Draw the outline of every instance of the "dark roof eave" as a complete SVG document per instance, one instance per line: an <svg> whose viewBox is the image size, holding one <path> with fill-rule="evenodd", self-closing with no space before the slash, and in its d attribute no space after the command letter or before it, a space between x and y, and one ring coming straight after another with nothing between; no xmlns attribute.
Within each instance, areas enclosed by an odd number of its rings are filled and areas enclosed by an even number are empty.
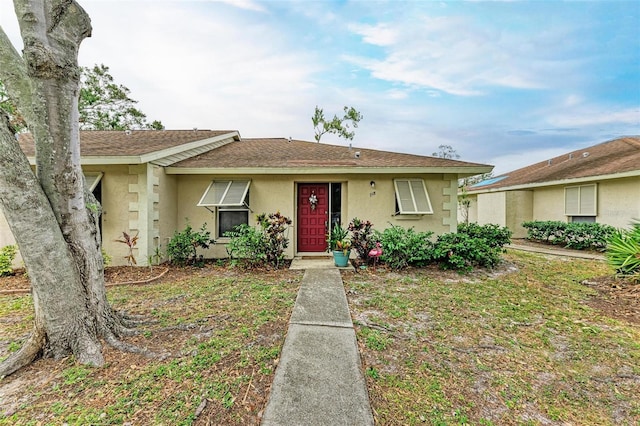
<svg viewBox="0 0 640 426"><path fill-rule="evenodd" d="M562 185L580 184L581 183L624 178L640 176L640 169L626 172L617 173L602 175L598 175L547 181L505 186L492 186L484 188L469 189L465 192L469 195L496 192L533 189L543 187Z"/></svg>
<svg viewBox="0 0 640 426"><path fill-rule="evenodd" d="M170 166L165 168L166 174L212 174L219 175L232 174L236 175L253 174L292 174L365 174L369 173L382 174L414 173L417 174L456 174L460 177L464 177L487 173L493 169L493 166L485 165L479 166L443 167L384 167L374 166L342 167L338 166L290 167L228 167L210 168L204 167L200 168L178 167L174 167Z"/></svg>

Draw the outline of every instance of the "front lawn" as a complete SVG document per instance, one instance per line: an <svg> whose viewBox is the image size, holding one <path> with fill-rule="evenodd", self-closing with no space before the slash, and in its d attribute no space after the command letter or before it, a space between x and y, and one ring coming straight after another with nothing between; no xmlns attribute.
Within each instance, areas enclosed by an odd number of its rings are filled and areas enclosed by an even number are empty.
<svg viewBox="0 0 640 426"><path fill-rule="evenodd" d="M429 424L434 425L463 424L490 425L520 424L637 425L640 418L640 324L629 321L613 319L588 305L596 290L580 283L585 279L611 274L604 262L545 257L511 251L495 274L480 273L461 275L429 269L396 274L382 271L343 276L356 329L372 406L377 425Z"/></svg>
<svg viewBox="0 0 640 426"><path fill-rule="evenodd" d="M154 350L161 358L150 359L109 348L105 349L105 368L92 368L78 365L71 359L56 361L49 359L41 360L0 381L0 425L160 425L223 424L256 425L266 402L302 274L298 271L262 271L258 274L209 265L204 268L174 268L159 282L144 286L125 286L109 288L108 295L114 308L145 317L155 322L141 328L142 334L127 341ZM31 296L7 295L0 298L0 359L18 349L32 326ZM128 277L147 268L138 268L128 273L126 266L117 270Z"/></svg>
<svg viewBox="0 0 640 426"><path fill-rule="evenodd" d="M357 333L375 419L379 425L444 424L506 425L511 424L635 425L640 423L640 328L637 287L613 289L612 297L600 297L593 278L611 274L604 262L553 258L512 251L494 272L481 271L463 275L433 267L396 272L372 267L358 274L342 272ZM79 366L72 360L42 360L0 381L0 425L83 424L258 425L267 398L302 275L300 271L268 271L246 272L233 268L208 265L204 268L173 269L152 285L111 287L107 291L114 306L157 321L142 329L143 333L130 341L168 356L163 359L149 359L111 349L105 351L107 365L100 370ZM31 297L27 295L0 295L0 359L18 348L32 325Z"/></svg>

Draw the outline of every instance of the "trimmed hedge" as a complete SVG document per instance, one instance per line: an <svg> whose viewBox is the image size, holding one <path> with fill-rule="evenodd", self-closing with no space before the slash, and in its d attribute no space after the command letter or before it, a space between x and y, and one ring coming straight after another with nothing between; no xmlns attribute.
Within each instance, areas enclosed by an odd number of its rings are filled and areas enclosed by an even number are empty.
<svg viewBox="0 0 640 426"><path fill-rule="evenodd" d="M457 233L449 233L438 236L434 243L431 239L433 232L417 232L412 228L407 229L397 226L393 226L381 232L376 231L373 236L382 244L383 253L380 260L393 269L403 269L409 266L419 267L434 263L445 269L451 269L461 271L469 271L476 267L494 267L500 260L500 256L505 245L510 243L511 231L506 228L491 224L487 225L466 224L459 226Z"/></svg>
<svg viewBox="0 0 640 426"><path fill-rule="evenodd" d="M557 221L531 221L522 223L522 226L527 229L527 239L558 245L562 245L568 248L581 250L588 249L604 250L607 244L607 240L615 233L615 228L609 225L597 223L568 223Z"/></svg>

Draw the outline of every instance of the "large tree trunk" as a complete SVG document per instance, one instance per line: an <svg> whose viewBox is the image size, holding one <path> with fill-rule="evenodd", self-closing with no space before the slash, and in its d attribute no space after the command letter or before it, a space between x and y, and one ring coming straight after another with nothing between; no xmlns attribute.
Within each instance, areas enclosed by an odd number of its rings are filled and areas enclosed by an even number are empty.
<svg viewBox="0 0 640 426"><path fill-rule="evenodd" d="M0 378L27 364L40 354L59 358L73 354L82 364L103 365L100 337L115 345L118 337L128 330L107 303L97 220L100 207L85 189L80 159L77 101L80 71L77 64L78 47L91 30L89 18L82 8L72 0L14 0L15 8L25 46L22 57L17 53L0 27L0 77L25 118L36 143L36 179L10 128L5 113L0 118L0 204L18 244L31 280L35 311L35 321L32 336L22 349L0 365Z"/></svg>

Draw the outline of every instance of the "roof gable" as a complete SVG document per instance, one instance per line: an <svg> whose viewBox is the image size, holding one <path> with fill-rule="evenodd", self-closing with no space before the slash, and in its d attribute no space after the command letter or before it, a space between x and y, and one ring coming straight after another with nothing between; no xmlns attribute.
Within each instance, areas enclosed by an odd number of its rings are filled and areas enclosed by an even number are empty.
<svg viewBox="0 0 640 426"><path fill-rule="evenodd" d="M237 131L225 130L221 131L203 130L137 130L133 131L80 131L81 154L83 164L126 163L140 163L151 162L165 166L218 147L240 137ZM29 157L35 156L35 149L32 134L19 134L18 140L24 153Z"/></svg>
<svg viewBox="0 0 640 426"><path fill-rule="evenodd" d="M492 178L472 186L468 192L482 191L524 186L540 186L554 182L608 176L627 173L640 175L640 136L619 138L589 147L581 149L498 176Z"/></svg>

